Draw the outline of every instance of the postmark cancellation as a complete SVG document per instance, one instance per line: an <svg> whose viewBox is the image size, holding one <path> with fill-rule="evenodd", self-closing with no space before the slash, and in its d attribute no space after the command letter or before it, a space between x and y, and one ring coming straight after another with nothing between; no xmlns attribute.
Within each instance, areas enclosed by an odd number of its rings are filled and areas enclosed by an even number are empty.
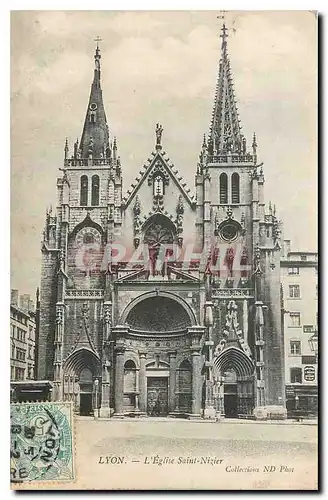
<svg viewBox="0 0 328 500"><path fill-rule="evenodd" d="M11 404L11 429L10 472L11 488L16 489L23 485L36 483L43 484L50 481L61 482L69 482L75 480L74 467L74 444L73 411L71 403L65 402L43 402L41 403L19 403Z"/></svg>

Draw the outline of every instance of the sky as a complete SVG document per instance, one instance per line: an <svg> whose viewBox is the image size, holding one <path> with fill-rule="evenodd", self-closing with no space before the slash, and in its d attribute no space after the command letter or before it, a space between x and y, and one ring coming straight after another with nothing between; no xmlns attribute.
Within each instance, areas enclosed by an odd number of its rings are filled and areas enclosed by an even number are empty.
<svg viewBox="0 0 328 500"><path fill-rule="evenodd" d="M56 204L56 180L63 165L63 152L66 136L71 145L81 134L93 76L95 37L100 36L103 98L111 134L117 136L126 192L154 148L156 122L163 125L162 146L194 192L194 177L203 135L209 128L220 53L220 11L135 12L85 11L13 11L11 15L11 287L33 296L40 280L41 256L41 238L47 206ZM228 48L243 132L250 144L254 131L257 135L259 161L264 161L265 199L277 205L277 216L284 221L284 237L290 239L294 250L317 251L317 61L316 20L313 13L306 11L225 12L226 23L230 29Z"/></svg>

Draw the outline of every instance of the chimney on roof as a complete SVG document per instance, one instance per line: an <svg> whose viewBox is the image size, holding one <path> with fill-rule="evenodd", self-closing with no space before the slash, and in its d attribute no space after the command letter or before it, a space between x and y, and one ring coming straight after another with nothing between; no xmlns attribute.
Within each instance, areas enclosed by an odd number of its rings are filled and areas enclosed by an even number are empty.
<svg viewBox="0 0 328 500"><path fill-rule="evenodd" d="M27 312L29 311L29 304L31 300L30 295L31 294L22 294L19 299L20 305L19 305L21 309Z"/></svg>
<svg viewBox="0 0 328 500"><path fill-rule="evenodd" d="M11 289L11 304L17 306L18 308L18 298L19 298L18 294L18 290L16 289Z"/></svg>

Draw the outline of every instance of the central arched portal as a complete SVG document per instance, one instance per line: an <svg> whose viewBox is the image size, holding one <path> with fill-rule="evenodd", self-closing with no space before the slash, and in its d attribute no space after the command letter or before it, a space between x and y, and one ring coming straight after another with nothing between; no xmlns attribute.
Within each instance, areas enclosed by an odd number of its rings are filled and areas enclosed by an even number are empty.
<svg viewBox="0 0 328 500"><path fill-rule="evenodd" d="M122 399L118 390L116 391L117 399L115 403L116 413L142 413L152 417L172 415L179 416L186 416L192 413L193 392L197 384L193 384L194 368L197 364L191 350L190 329L197 328L195 316L191 307L182 298L171 293L163 292L150 292L137 298L128 305L120 320L127 328L126 336L129 347L124 353L122 361L120 361L121 351L116 355L116 380L121 380L120 370L124 369L122 388L123 392Z"/></svg>

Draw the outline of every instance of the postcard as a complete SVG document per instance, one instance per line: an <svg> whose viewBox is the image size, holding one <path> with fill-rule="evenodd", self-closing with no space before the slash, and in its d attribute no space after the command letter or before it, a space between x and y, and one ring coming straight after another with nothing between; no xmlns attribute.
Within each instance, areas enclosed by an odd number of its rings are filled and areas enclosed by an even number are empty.
<svg viewBox="0 0 328 500"><path fill-rule="evenodd" d="M317 12L305 11L15 11L11 12L11 219L12 223L10 332L11 354L11 445L10 474L12 489L119 490L318 490L318 279L317 216Z"/></svg>

